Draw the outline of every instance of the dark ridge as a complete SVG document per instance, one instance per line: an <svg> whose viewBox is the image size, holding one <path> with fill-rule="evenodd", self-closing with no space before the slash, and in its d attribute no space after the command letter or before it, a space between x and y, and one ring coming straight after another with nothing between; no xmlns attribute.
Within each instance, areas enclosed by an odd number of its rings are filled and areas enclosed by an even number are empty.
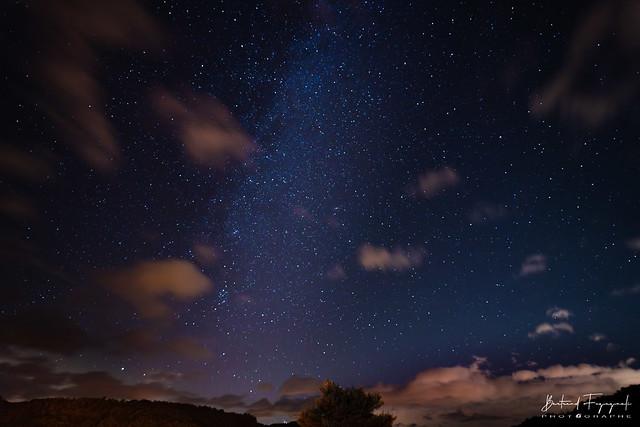
<svg viewBox="0 0 640 427"><path fill-rule="evenodd" d="M179 403L142 400L128 401L109 399L81 398L77 399L49 398L13 403L0 399L0 426L41 427L64 427L68 426L79 427L263 427L253 415L232 413L210 407ZM298 427L296 423L271 425L278 426Z"/></svg>
<svg viewBox="0 0 640 427"><path fill-rule="evenodd" d="M563 418L556 417L554 418L544 418L540 416L529 418L516 427L560 426L617 426L640 425L640 385L633 385L621 389L612 395L599 397L601 398L593 399L594 402L617 402L624 403L628 394L630 405L627 411L618 406L613 409L613 418L609 418L608 413L606 418L596 417L598 410L594 407L589 411L583 406L578 410L574 410L563 414ZM608 408L603 408L602 413L608 412ZM624 416L621 419L618 415ZM580 414L579 418L575 417Z"/></svg>

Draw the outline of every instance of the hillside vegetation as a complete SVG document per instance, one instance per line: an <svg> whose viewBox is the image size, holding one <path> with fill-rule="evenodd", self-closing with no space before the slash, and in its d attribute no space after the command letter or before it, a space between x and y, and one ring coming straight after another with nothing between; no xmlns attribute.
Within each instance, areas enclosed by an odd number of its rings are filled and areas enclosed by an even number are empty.
<svg viewBox="0 0 640 427"><path fill-rule="evenodd" d="M143 400L125 401L110 399L94 399L88 398L72 399L53 398L49 399L37 399L25 402L11 403L0 400L0 426L41 427L61 427L65 426L84 427L246 427L263 427L253 415L230 413L210 407L176 403ZM296 426L294 422L288 426Z"/></svg>

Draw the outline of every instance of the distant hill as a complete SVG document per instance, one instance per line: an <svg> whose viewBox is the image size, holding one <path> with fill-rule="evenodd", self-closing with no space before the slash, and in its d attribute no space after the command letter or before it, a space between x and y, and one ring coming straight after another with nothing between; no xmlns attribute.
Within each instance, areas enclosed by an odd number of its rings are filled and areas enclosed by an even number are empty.
<svg viewBox="0 0 640 427"><path fill-rule="evenodd" d="M68 426L79 427L263 427L253 415L230 413L210 407L177 403L141 400L137 401L123 401L111 399L99 399L87 398L73 399L51 398L12 403L0 400L0 426L23 427L64 427ZM296 423L272 425L279 426L297 427Z"/></svg>
<svg viewBox="0 0 640 427"><path fill-rule="evenodd" d="M614 408L613 412L614 418L597 418L593 416L598 412L594 407L590 412L583 407L580 410L580 418L576 418L577 410L565 413L563 418L543 418L539 416L527 419L516 427L561 426L617 426L640 425L640 385L633 385L621 389L612 395L593 399L594 402L625 402L627 394L631 404L626 412L620 407ZM602 412L607 413L609 408L604 408ZM624 418L618 418L617 415L624 415Z"/></svg>

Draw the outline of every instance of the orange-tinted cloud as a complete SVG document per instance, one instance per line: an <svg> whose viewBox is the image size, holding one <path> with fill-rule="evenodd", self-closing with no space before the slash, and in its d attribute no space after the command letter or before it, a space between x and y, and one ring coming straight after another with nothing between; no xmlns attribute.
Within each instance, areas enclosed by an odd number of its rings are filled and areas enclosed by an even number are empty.
<svg viewBox="0 0 640 427"><path fill-rule="evenodd" d="M263 393L268 393L272 391L273 391L274 387L273 384L266 382L259 382L256 386L256 390Z"/></svg>
<svg viewBox="0 0 640 427"><path fill-rule="evenodd" d="M159 381L131 382L125 382L104 371L74 372L58 371L49 360L42 358L24 358L5 356L0 361L0 378L2 378L3 397L9 400L24 400L41 397L109 397L125 399L174 400L178 401L191 399L192 395L188 393L176 390Z"/></svg>
<svg viewBox="0 0 640 427"><path fill-rule="evenodd" d="M422 265L425 258L425 251L421 248L409 248L405 249L397 248L390 250L384 247L379 247L366 243L359 248L358 255L358 260L360 264L365 270L370 271L378 270L383 271L404 271Z"/></svg>
<svg viewBox="0 0 640 427"><path fill-rule="evenodd" d="M266 399L261 399L246 406L244 410L249 413L264 420L268 423L280 421L284 418L295 419L300 413L304 409L312 405L315 400L315 397L296 398L290 398L285 396L277 400L273 403Z"/></svg>
<svg viewBox="0 0 640 427"><path fill-rule="evenodd" d="M195 243L192 250L197 261L202 265L206 266L210 266L214 265L217 261L219 257L218 251L211 245L203 243Z"/></svg>
<svg viewBox="0 0 640 427"><path fill-rule="evenodd" d="M528 334L529 338L536 338L543 335L558 336L563 332L568 333L573 333L574 331L573 326L566 322L551 323L545 322L538 325L537 326L534 331L533 331Z"/></svg>
<svg viewBox="0 0 640 427"><path fill-rule="evenodd" d="M174 384L185 380L185 375L180 372L163 372L151 371L137 377L129 378L125 381L106 371L71 372L59 369L53 361L41 356L22 356L10 350L5 352L0 345L0 382L3 398L14 401L45 397L105 397L121 399L137 399L164 400L212 406L238 412L247 412L263 418L278 416L280 420L284 417L295 418L303 408L312 403L314 397L306 396L304 392L311 384L303 377L287 382L283 388L289 391L274 402L264 399L251 402L245 401L245 396L230 394L208 398L175 388Z"/></svg>
<svg viewBox="0 0 640 427"><path fill-rule="evenodd" d="M0 195L0 215L5 216L17 221L35 220L39 214L30 198L28 198L19 194L9 194L7 195Z"/></svg>
<svg viewBox="0 0 640 427"><path fill-rule="evenodd" d="M160 338L167 333L164 333L151 327L141 327L129 331L125 333L111 337L107 337L102 345L106 347L107 351L116 355L125 355L136 354L150 356L167 354L172 355L178 355L193 360L207 360L211 358L212 354L203 341L199 340L194 337L179 335L166 338Z"/></svg>
<svg viewBox="0 0 640 427"><path fill-rule="evenodd" d="M141 262L126 268L109 273L101 279L107 288L139 310L142 317L149 318L167 318L171 312L168 302L164 299L171 298L186 302L198 297L210 291L213 286L211 282L192 262L181 260L170 259L162 261L151 261Z"/></svg>
<svg viewBox="0 0 640 427"><path fill-rule="evenodd" d="M415 195L427 198L432 198L443 192L444 190L452 188L456 186L460 183L461 179L458 173L453 169L447 166L440 168L426 171L418 177L417 189L415 191Z"/></svg>
<svg viewBox="0 0 640 427"><path fill-rule="evenodd" d="M316 378L310 377L302 377L293 375L282 384L279 390L280 395L289 397L296 396L305 396L318 395L322 381Z"/></svg>
<svg viewBox="0 0 640 427"><path fill-rule="evenodd" d="M175 354L180 354L192 360L206 360L212 358L212 352L199 341L193 337L182 336L184 337L178 337L170 341L169 346L170 350Z"/></svg>
<svg viewBox="0 0 640 427"><path fill-rule="evenodd" d="M99 171L109 171L115 168L120 157L120 150L114 130L104 108L106 98L98 76L98 47L139 49L156 46L161 38L157 26L151 17L133 0L114 0L106 2L87 2L79 0L65 0L55 2L41 1L36 3L33 8L39 18L38 26L44 31L46 46L43 53L38 78L46 111L65 135L65 139L86 162Z"/></svg>
<svg viewBox="0 0 640 427"><path fill-rule="evenodd" d="M157 89L152 95L152 101L157 112L169 122L175 129L188 157L198 166L223 168L228 161L245 161L255 148L254 143L225 106L214 98L190 93L180 97L164 89Z"/></svg>
<svg viewBox="0 0 640 427"><path fill-rule="evenodd" d="M565 118L590 127L597 127L615 115L636 96L640 87L640 80L636 72L640 50L640 32L637 23L640 19L640 3L632 0L597 2L589 11L575 32L569 46L563 66L545 86L533 97L530 108L533 114L539 117L545 117L551 114L558 114ZM607 76L594 76L594 70L607 70Z"/></svg>
<svg viewBox="0 0 640 427"><path fill-rule="evenodd" d="M7 145L0 145L0 174L11 177L18 178L25 181L36 182L40 182L47 178L51 171L49 164L41 158L29 152Z"/></svg>
<svg viewBox="0 0 640 427"><path fill-rule="evenodd" d="M14 348L26 353L33 352L71 356L85 351L105 353L115 357L126 357L137 356L152 357L166 355L177 356L193 360L211 360L212 354L206 340L183 334L177 331L160 327L168 326L163 324L146 325L134 328L124 333L116 331L103 330L89 334L68 316L61 312L47 309L39 309L0 317L0 323L12 326L0 329L0 351L4 348Z"/></svg>
<svg viewBox="0 0 640 427"><path fill-rule="evenodd" d="M640 371L629 367L629 361L613 367L585 364L565 366L556 365L541 369L517 371L510 375L495 376L484 367L485 359L478 358L470 365L428 369L418 374L413 380L403 386L379 385L371 390L380 392L385 403L383 409L398 417L398 423L425 425L455 426L466 420L465 425L480 426L507 426L517 424L529 416L538 415L548 393L559 395L563 393L569 398L592 392L611 393L622 387L640 382ZM457 411L461 412L458 417L448 416ZM429 417L429 423L425 422L425 417Z"/></svg>

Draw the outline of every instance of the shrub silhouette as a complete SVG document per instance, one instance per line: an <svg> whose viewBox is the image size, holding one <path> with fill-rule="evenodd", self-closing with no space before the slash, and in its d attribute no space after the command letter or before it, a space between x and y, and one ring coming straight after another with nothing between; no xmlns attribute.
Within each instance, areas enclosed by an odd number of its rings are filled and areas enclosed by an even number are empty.
<svg viewBox="0 0 640 427"><path fill-rule="evenodd" d="M389 427L393 425L394 417L388 414L373 414L378 409L383 405L380 395L376 393L366 393L362 389L352 388L344 389L330 381L326 381L321 388L322 395L316 401L313 406L305 410L301 413L297 422L302 427Z"/></svg>

